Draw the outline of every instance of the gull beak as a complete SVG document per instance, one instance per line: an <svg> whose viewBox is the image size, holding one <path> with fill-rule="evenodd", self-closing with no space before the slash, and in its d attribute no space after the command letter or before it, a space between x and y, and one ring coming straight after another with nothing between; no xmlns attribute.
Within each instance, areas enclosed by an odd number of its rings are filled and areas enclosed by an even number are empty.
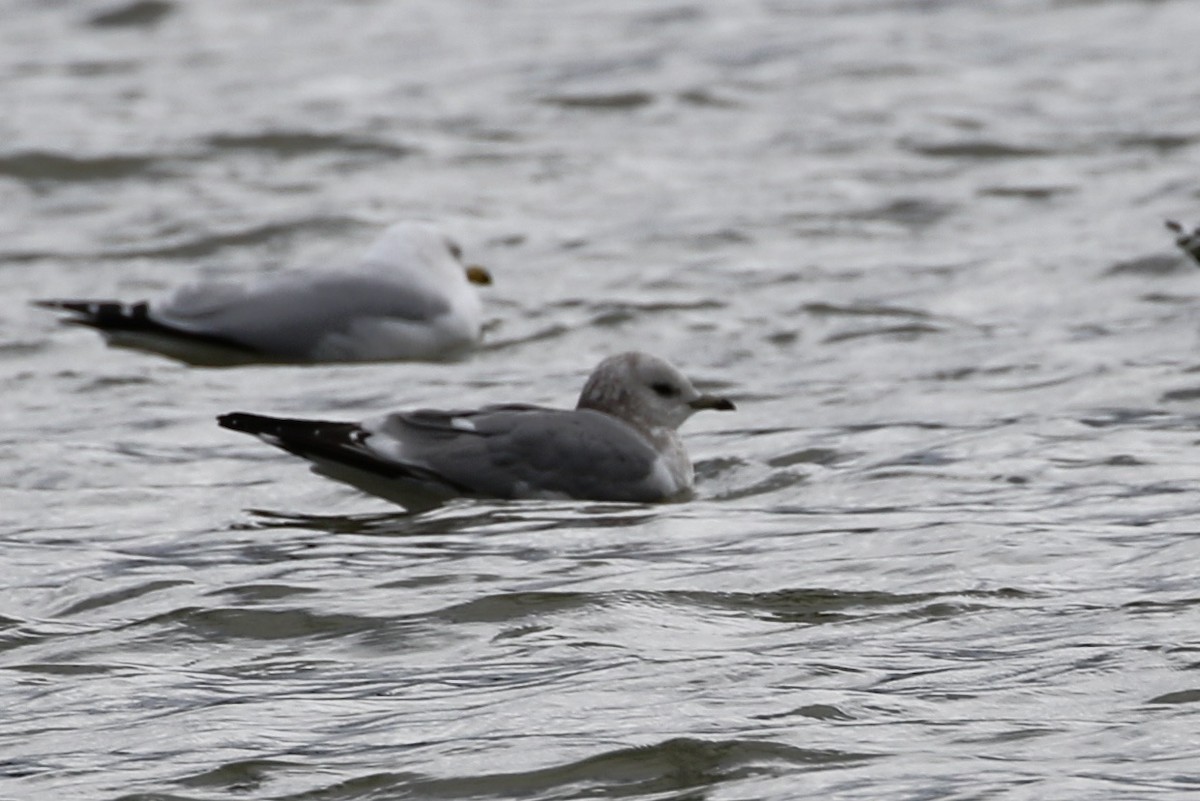
<svg viewBox="0 0 1200 801"><path fill-rule="evenodd" d="M465 268L467 280L472 284L484 286L491 285L493 281L490 272L484 267L477 265L470 265Z"/></svg>
<svg viewBox="0 0 1200 801"><path fill-rule="evenodd" d="M729 411L737 409L733 402L726 398L705 394L703 394L687 403L694 410L700 410L705 409Z"/></svg>

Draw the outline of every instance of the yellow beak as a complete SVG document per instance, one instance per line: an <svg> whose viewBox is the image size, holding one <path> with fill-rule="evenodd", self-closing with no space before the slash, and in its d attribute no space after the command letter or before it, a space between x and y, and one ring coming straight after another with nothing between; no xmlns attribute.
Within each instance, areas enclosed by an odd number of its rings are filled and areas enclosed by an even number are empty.
<svg viewBox="0 0 1200 801"><path fill-rule="evenodd" d="M468 281L473 284L486 286L491 285L493 281L490 272L482 266L476 265L470 265L465 268L466 276Z"/></svg>

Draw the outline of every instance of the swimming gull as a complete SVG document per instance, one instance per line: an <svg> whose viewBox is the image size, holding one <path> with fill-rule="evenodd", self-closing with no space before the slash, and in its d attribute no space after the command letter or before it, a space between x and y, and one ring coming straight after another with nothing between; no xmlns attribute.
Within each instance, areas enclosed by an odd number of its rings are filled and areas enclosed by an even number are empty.
<svg viewBox="0 0 1200 801"><path fill-rule="evenodd" d="M693 467L676 430L698 409L734 410L731 400L699 392L675 366L648 354L631 352L605 358L590 375L574 410L522 405L494 405L475 410L422 410L393 413L359 423L276 418L237 411L217 418L222 427L247 433L310 461L313 471L409 507L460 496L514 499L534 498L650 502L687 497L693 486Z"/></svg>
<svg viewBox="0 0 1200 801"><path fill-rule="evenodd" d="M191 364L211 366L256 363L354 362L400 360L442 360L458 356L479 342L482 322L482 304L472 284L490 284L490 276L482 267L462 265L460 248L432 223L405 220L390 226L356 264L348 268L284 272L248 286L231 283L209 283L185 287L162 303L77 300L42 300L37 305L73 313L63 321L98 329L112 345L160 353Z"/></svg>
<svg viewBox="0 0 1200 801"><path fill-rule="evenodd" d="M1200 263L1200 226L1188 232L1185 227L1176 221L1168 220L1166 224L1167 228L1176 234L1176 245L1191 257L1195 262Z"/></svg>

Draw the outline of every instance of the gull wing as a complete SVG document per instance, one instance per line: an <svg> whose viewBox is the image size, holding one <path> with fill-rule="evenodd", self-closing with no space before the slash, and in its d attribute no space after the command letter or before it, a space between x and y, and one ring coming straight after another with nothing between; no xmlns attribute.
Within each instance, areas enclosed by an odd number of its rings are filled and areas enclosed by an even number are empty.
<svg viewBox="0 0 1200 801"><path fill-rule="evenodd" d="M663 500L679 491L678 481L662 466L662 457L639 431L612 416L589 410L555 410L529 406L496 406L470 411L421 411L393 414L360 424L275 418L238 412L219 417L221 426L255 435L265 441L313 462L319 472L392 500L407 488L443 495L503 498L572 498L594 500L647 502Z"/></svg>

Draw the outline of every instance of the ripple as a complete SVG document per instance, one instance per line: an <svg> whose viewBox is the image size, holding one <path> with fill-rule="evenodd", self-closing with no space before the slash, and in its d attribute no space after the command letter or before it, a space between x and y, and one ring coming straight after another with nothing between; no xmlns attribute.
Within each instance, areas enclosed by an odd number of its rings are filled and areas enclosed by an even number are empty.
<svg viewBox="0 0 1200 801"><path fill-rule="evenodd" d="M693 106L723 109L738 109L744 107L744 104L737 100L719 95L706 88L697 88L677 93L676 97L681 102Z"/></svg>
<svg viewBox="0 0 1200 801"><path fill-rule="evenodd" d="M258 584L235 585L211 591L209 595L216 597L229 597L243 604L267 602L302 595L310 595L318 591L314 589L275 583L267 584Z"/></svg>
<svg viewBox="0 0 1200 801"><path fill-rule="evenodd" d="M132 27L149 27L157 24L176 10L174 4L160 0L135 0L95 14L87 21L90 26L101 28Z"/></svg>
<svg viewBox="0 0 1200 801"><path fill-rule="evenodd" d="M815 464L823 466L828 466L852 460L860 454L856 452L842 451L833 448L805 447L798 450L772 457L767 460L767 464L773 467L789 467L798 464Z"/></svg>
<svg viewBox="0 0 1200 801"><path fill-rule="evenodd" d="M977 192L982 196L1006 198L1017 198L1031 200L1047 200L1060 195L1073 193L1079 191L1076 187L1060 185L1043 186L1023 185L999 185L981 187Z"/></svg>
<svg viewBox="0 0 1200 801"><path fill-rule="evenodd" d="M256 530L289 529L298 528L335 534L365 534L392 535L402 533L410 516L408 512L352 515L315 515L260 509L248 509L248 513L254 518L253 522L235 525L235 529Z"/></svg>
<svg viewBox="0 0 1200 801"><path fill-rule="evenodd" d="M100 78L111 75L128 74L136 73L140 67L140 61L129 59L114 59L110 60L82 60L71 63L67 68L73 76Z"/></svg>
<svg viewBox="0 0 1200 801"><path fill-rule="evenodd" d="M254 246L302 234L325 233L339 233L358 225L358 221L343 217L314 217L281 222L270 222L246 227L239 230L189 237L176 244L113 250L109 250L97 255L107 259L161 258L195 259L212 255L226 249Z"/></svg>
<svg viewBox="0 0 1200 801"><path fill-rule="evenodd" d="M758 720L771 720L796 716L818 720L849 721L856 718L838 707L830 704L811 704L783 712L763 714L754 716Z"/></svg>
<svg viewBox="0 0 1200 801"><path fill-rule="evenodd" d="M901 198L875 208L859 212L850 216L861 220L890 222L914 229L930 227L952 213L956 207L952 204L924 198Z"/></svg>
<svg viewBox="0 0 1200 801"><path fill-rule="evenodd" d="M785 775L799 769L817 769L855 763L877 758L878 754L798 747L767 740L735 739L711 740L680 736L645 746L623 747L572 762L529 771L444 778L427 777L412 773L382 772L354 778L312 792L276 797L284 801L295 801L317 797L330 800L386 797L402 792L404 797L431 798L494 797L498 798L660 797L664 794L690 790L753 777ZM256 764L247 769L232 766L228 774L241 780L247 772L256 777L263 766ZM207 777L226 775L211 771Z"/></svg>
<svg viewBox="0 0 1200 801"><path fill-rule="evenodd" d="M187 585L191 582L178 580L154 580L143 583L110 591L101 592L75 602L57 614L66 617L80 614L138 599L161 590Z"/></svg>
<svg viewBox="0 0 1200 801"><path fill-rule="evenodd" d="M1110 276L1126 274L1146 276L1161 276L1194 271L1193 266L1182 256L1174 254L1154 254L1115 263L1104 271L1103 276Z"/></svg>
<svg viewBox="0 0 1200 801"><path fill-rule="evenodd" d="M587 94L573 94L553 95L542 98L541 102L565 108L604 111L636 109L651 104L655 98L650 93L639 91Z"/></svg>
<svg viewBox="0 0 1200 801"><path fill-rule="evenodd" d="M802 305L798 311L820 320L834 323L873 318L881 318L873 325L852 328L833 332L820 340L824 344L832 344L872 337L891 337L903 340L910 340L930 335L947 333L954 328L960 328L971 324L951 319L941 319L925 310L872 303L837 304L826 302L811 302Z"/></svg>
<svg viewBox="0 0 1200 801"><path fill-rule="evenodd" d="M1162 705L1196 703L1200 702L1200 689L1191 689L1180 691L1172 692L1157 696L1146 702L1148 704L1164 704Z"/></svg>
<svg viewBox="0 0 1200 801"><path fill-rule="evenodd" d="M983 140L967 140L963 141L939 143L906 143L907 149L920 155L937 158L993 160L1000 159L1031 158L1051 155L1054 151L1049 149L1036 147L1015 145L1003 142Z"/></svg>
<svg viewBox="0 0 1200 801"><path fill-rule="evenodd" d="M206 772L180 779L178 783L186 787L206 788L211 787L218 787L230 792L244 793L256 791L266 782L280 773L307 770L304 765L273 759L250 759L226 763Z"/></svg>
<svg viewBox="0 0 1200 801"><path fill-rule="evenodd" d="M34 150L0 156L0 176L6 176L29 182L82 182L113 181L159 174L162 170L157 163L157 159L149 156L76 156L46 151Z"/></svg>
<svg viewBox="0 0 1200 801"><path fill-rule="evenodd" d="M1123 148L1134 149L1147 149L1166 154L1181 149L1189 147L1197 141L1197 136L1191 135L1165 134L1145 134L1123 137L1118 141L1118 145Z"/></svg>
<svg viewBox="0 0 1200 801"><path fill-rule="evenodd" d="M11 358L15 360L24 357L43 352L47 346L47 342L43 340L41 341L20 341L0 342L0 359L6 359Z"/></svg>
<svg viewBox="0 0 1200 801"><path fill-rule="evenodd" d="M633 605L672 609L706 616L714 610L777 623L818 625L875 615L881 610L905 606L898 614L907 618L939 618L989 607L986 601L1011 601L1034 597L1020 590L1006 588L1001 590L937 593L895 594L884 592L813 589L786 589L759 593L743 592L681 591L545 592L497 593L439 610L435 616L456 623L485 623L510 622L537 616L549 616L581 610L623 607Z"/></svg>
<svg viewBox="0 0 1200 801"><path fill-rule="evenodd" d="M439 617L454 623L473 623L510 621L517 620L533 615L549 615L591 606L605 606L604 596L587 593L557 592L517 592L491 595L446 608L437 613Z"/></svg>
<svg viewBox="0 0 1200 801"><path fill-rule="evenodd" d="M820 341L824 344L832 344L872 337L888 337L907 341L929 335L947 333L947 329L939 326L921 323L912 323L903 325L883 326L875 328L851 330L829 335Z"/></svg>
<svg viewBox="0 0 1200 801"><path fill-rule="evenodd" d="M643 318L647 315L688 311L705 311L724 308L724 304L716 301L707 301L681 302L612 302L595 304L592 318L590 324L594 326L607 327L614 327Z"/></svg>
<svg viewBox="0 0 1200 801"><path fill-rule="evenodd" d="M630 503L592 503L572 501L493 501L456 499L434 507L377 514L343 515L316 515L257 509L248 510L256 520L238 528L257 529L300 528L331 533L387 537L430 537L448 539L455 534L498 527L512 530L539 531L578 527L585 528L628 527L641 525L657 515L659 506Z"/></svg>
<svg viewBox="0 0 1200 801"><path fill-rule="evenodd" d="M271 131L254 134L220 134L209 137L206 141L207 146L216 150L248 150L262 152L281 158L297 157L322 152L351 153L369 153L390 158L398 158L415 154L416 148L377 140L342 135L303 131Z"/></svg>
<svg viewBox="0 0 1200 801"><path fill-rule="evenodd" d="M868 616L874 617L879 611L896 607L907 607L896 614L906 618L941 618L951 614L960 614L993 606L987 601L1011 601L1034 597L1024 591L1008 588L998 590L937 593L893 594L888 592L790 589L761 593L699 593L696 600L750 614L755 617L773 622L821 624Z"/></svg>
<svg viewBox="0 0 1200 801"><path fill-rule="evenodd" d="M771 472L770 474L755 481L726 490L720 491L713 496L714 500L725 502L741 500L774 493L803 483L808 480L808 475L785 469Z"/></svg>
<svg viewBox="0 0 1200 801"><path fill-rule="evenodd" d="M556 339L570 333L574 330L571 326L559 323L555 323L543 327L525 335L503 338L488 336L479 350L486 352L496 352L508 350L540 342L544 342Z"/></svg>
<svg viewBox="0 0 1200 801"><path fill-rule="evenodd" d="M284 641L288 640L338 637L375 630L388 625L388 620L358 615L313 612L305 609L261 609L237 607L185 607L150 617L129 625L133 627L169 625L173 628L209 641L222 642L233 640Z"/></svg>
<svg viewBox="0 0 1200 801"><path fill-rule="evenodd" d="M800 309L804 313L817 317L896 317L911 318L923 320L932 319L933 315L923 310L900 307L866 303L860 304L836 304L825 302L805 303Z"/></svg>
<svg viewBox="0 0 1200 801"><path fill-rule="evenodd" d="M1130 407L1118 407L1093 410L1085 416L1079 418L1079 422L1087 427L1102 429L1130 427L1141 427L1172 418L1167 413L1159 409L1134 408ZM1190 390L1181 390L1184 394Z"/></svg>

